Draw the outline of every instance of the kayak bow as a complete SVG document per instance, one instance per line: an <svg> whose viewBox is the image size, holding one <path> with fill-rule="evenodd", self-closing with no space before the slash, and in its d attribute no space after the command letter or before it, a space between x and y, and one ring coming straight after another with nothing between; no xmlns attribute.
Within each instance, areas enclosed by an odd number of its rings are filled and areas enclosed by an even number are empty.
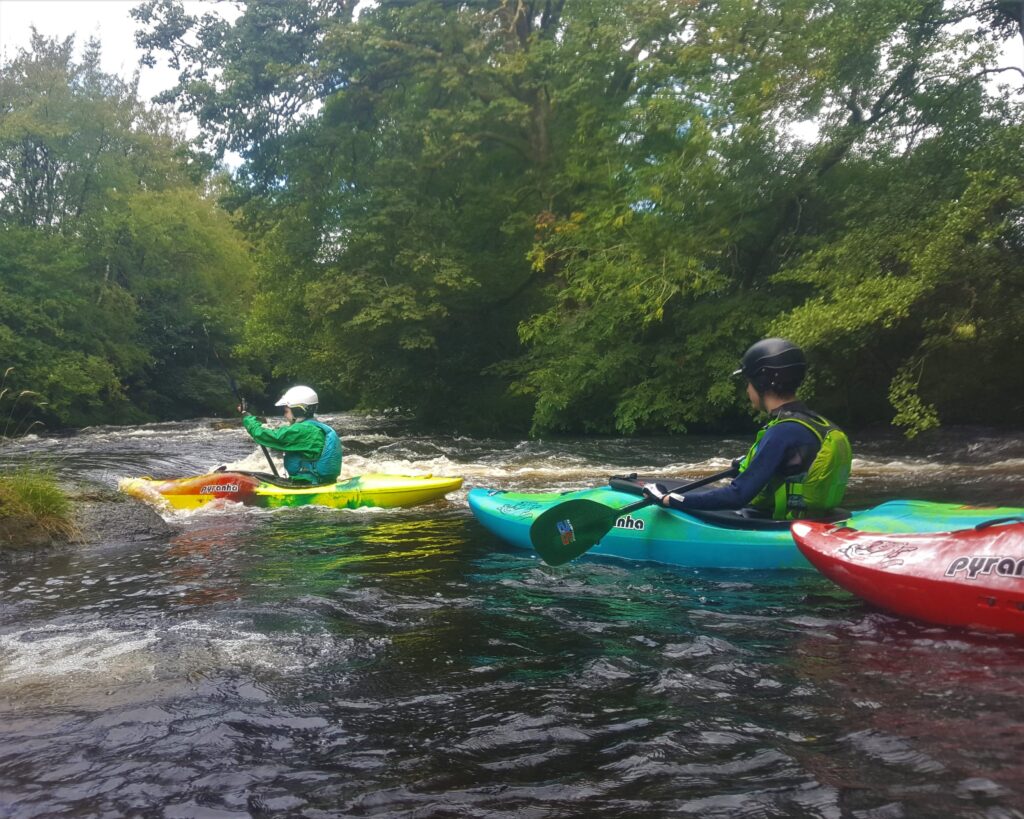
<svg viewBox="0 0 1024 819"><path fill-rule="evenodd" d="M943 533L887 534L825 524L794 522L792 535L801 551L816 568L839 586L886 611L935 624L1024 634L1024 523L1016 516L1001 520L997 519L965 529Z"/></svg>

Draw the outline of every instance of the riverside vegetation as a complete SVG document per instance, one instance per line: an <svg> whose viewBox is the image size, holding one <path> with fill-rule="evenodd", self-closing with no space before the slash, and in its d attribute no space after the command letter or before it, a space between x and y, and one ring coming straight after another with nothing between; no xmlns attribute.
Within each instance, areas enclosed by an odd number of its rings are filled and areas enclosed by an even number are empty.
<svg viewBox="0 0 1024 819"><path fill-rule="evenodd" d="M210 348L226 350L244 392L258 400L287 381L313 382L332 408L403 409L425 423L509 430L641 433L749 429L745 403L727 374L753 338L782 334L805 346L815 367L805 398L848 427L893 422L912 435L946 423L1018 423L1024 401L1019 324L1024 301L1024 71L999 56L1005 45L1024 36L1024 2L886 0L666 3L661 0L512 0L380 2L357 12L353 0L250 0L230 22L210 13L191 16L177 0L146 0L133 9L148 64L170 59L180 80L153 105L139 99L136 85L102 73L97 42L76 62L72 44L39 38L0 69L0 358L50 400L39 419L62 425L165 419L227 411L232 402ZM188 143L175 124L179 113L196 118L201 137ZM229 174L218 161L230 153L238 166Z"/></svg>
<svg viewBox="0 0 1024 819"><path fill-rule="evenodd" d="M50 470L11 465L3 459L0 463L3 469L0 479L0 548L31 546L70 540L80 532L73 518L71 501ZM3 454L3 447L15 437L38 425L38 421L26 422L37 394L27 389L10 396L10 388L5 385L14 368L10 367L4 372L0 385L0 409L7 409L6 421L0 433L0 458Z"/></svg>
<svg viewBox="0 0 1024 819"><path fill-rule="evenodd" d="M0 548L41 545L56 541L72 540L80 531L74 521L71 500L51 473L21 468L0 476Z"/></svg>
<svg viewBox="0 0 1024 819"><path fill-rule="evenodd" d="M59 475L58 461L39 464L21 462L11 450L18 439L22 439L41 423L37 420L28 420L45 404L34 391L24 390L13 394L6 385L15 368L8 368L0 380L0 410L6 412L6 419L0 432L0 551L61 544L116 540L137 541L164 534L168 528L158 514L148 507L128 502L124 496L97 483L82 480L78 475Z"/></svg>
<svg viewBox="0 0 1024 819"><path fill-rule="evenodd" d="M68 540L75 536L77 529L72 517L70 500L50 471L16 466L0 460L3 471L0 475L0 549L47 544L55 540ZM26 432L24 418L31 412L30 407L36 394L27 389L4 400L10 391L6 383L14 368L6 369L0 384L0 410L7 404L8 414L0 439L0 457L3 453L3 447L13 437ZM20 405L23 417L15 417ZM31 422L29 426L35 426L39 422Z"/></svg>

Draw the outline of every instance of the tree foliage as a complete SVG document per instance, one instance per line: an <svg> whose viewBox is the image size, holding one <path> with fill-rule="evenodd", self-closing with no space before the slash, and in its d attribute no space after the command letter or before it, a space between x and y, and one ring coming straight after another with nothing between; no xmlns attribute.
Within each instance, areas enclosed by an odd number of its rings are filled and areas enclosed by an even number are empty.
<svg viewBox="0 0 1024 819"><path fill-rule="evenodd" d="M815 368L806 396L841 422L859 424L892 420L914 432L940 421L1010 421L1024 398L1019 378L1008 388L1006 374L1023 364L1015 318L1022 305L1021 67L999 64L999 44L1022 33L1020 3L926 0L722 0L710 3L625 0L384 0L361 10L346 0L250 0L230 23L212 14L188 16L176 0L147 0L135 12L151 62L166 55L179 70L180 84L166 95L203 124L208 147L244 158L230 195L258 252L257 292L247 322L249 350L272 360L276 375L315 382L342 402L369 407L404 407L429 420L532 424L534 430L642 431L722 428L743 419L743 399L728 375L745 346L767 333L785 333L806 346Z"/></svg>
<svg viewBox="0 0 1024 819"><path fill-rule="evenodd" d="M34 35L31 46L0 69L0 363L13 369L10 386L35 391L46 399L42 417L66 425L186 416L226 405L231 399L222 377L209 367L208 342L201 328L207 323L224 346L238 337L241 314L252 276L247 246L232 222L207 191L205 171L174 134L165 119L138 99L136 86L99 71L99 44L90 43L81 62L74 61L73 40L57 41Z"/></svg>

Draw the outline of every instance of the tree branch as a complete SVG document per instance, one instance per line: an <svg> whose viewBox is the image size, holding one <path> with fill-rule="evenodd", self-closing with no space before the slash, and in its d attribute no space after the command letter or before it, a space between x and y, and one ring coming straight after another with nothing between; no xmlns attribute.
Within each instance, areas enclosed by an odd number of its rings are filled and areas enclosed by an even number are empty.
<svg viewBox="0 0 1024 819"><path fill-rule="evenodd" d="M1016 66L1008 66L1006 67L987 69L982 70L971 76L971 79L976 79L994 74L1009 72L1017 72L1024 79L1024 69Z"/></svg>

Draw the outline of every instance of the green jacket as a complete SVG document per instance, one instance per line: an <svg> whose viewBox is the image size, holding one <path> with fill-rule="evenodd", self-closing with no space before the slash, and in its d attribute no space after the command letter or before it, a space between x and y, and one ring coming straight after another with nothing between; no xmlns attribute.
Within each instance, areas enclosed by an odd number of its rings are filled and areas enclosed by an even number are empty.
<svg viewBox="0 0 1024 819"><path fill-rule="evenodd" d="M263 426L255 416L247 414L242 418L244 427L256 443L277 451L295 453L305 460L316 461L323 450L326 436L324 432L315 425L307 423L296 423L273 429Z"/></svg>

